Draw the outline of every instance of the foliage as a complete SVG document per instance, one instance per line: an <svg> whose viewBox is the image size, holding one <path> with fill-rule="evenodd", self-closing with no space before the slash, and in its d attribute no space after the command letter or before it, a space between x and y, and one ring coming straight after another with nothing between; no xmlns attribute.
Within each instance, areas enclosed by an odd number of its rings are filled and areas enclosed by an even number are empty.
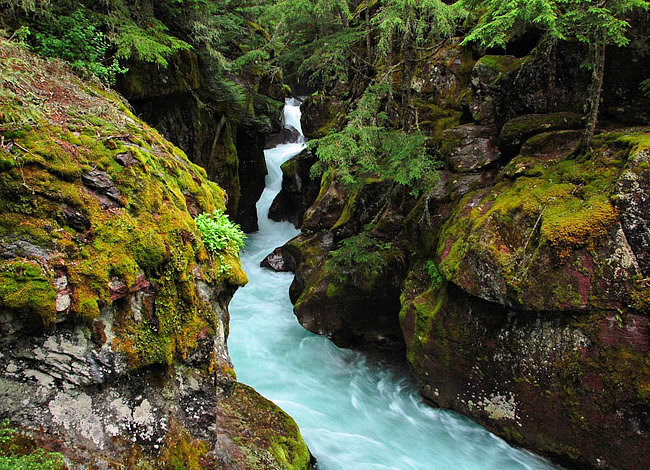
<svg viewBox="0 0 650 470"><path fill-rule="evenodd" d="M342 30L324 38L315 40L297 51L306 55L306 59L302 60L297 70L300 77L307 77L309 83L315 85L322 83L327 83L332 80L337 80L343 82L349 81L348 58L346 52L351 50L363 37L365 33L362 29L357 27Z"/></svg>
<svg viewBox="0 0 650 470"><path fill-rule="evenodd" d="M120 66L116 57L109 59L106 66L106 57L110 44L104 35L99 29L99 25L91 19L88 11L82 8L76 11L70 16L64 15L48 19L40 23L41 29L34 34L34 50L47 57L56 57L68 61L73 69L84 75L93 74L106 83L114 84L117 74L124 73L128 70Z"/></svg>
<svg viewBox="0 0 650 470"><path fill-rule="evenodd" d="M426 263L427 272L428 272L432 285L436 288L440 286L443 280L441 275L435 262L428 260Z"/></svg>
<svg viewBox="0 0 650 470"><path fill-rule="evenodd" d="M61 454L53 452L47 452L40 448L35 448L28 437L23 435L9 425L8 420L4 420L0 425L0 470L62 470L67 468Z"/></svg>
<svg viewBox="0 0 650 470"><path fill-rule="evenodd" d="M460 4L470 7L487 9L478 25L467 35L462 44L476 42L486 47L497 46L505 47L509 39L522 33L528 28L537 28L553 39L560 40L573 39L586 45L588 49L584 65L592 70L592 81L585 107L587 115L586 128L580 146L583 151L589 150L596 124L604 74L605 54L606 46L626 46L629 42L627 35L629 25L625 15L634 10L647 10L650 6L648 0L461 0Z"/></svg>
<svg viewBox="0 0 650 470"><path fill-rule="evenodd" d="M42 116L45 109L43 101L38 98L27 85L28 77L24 70L25 62L21 57L8 57L3 59L4 61L3 67L0 67L0 85L5 96L4 100L0 101L0 131L9 131L18 129L26 125L31 125L39 121Z"/></svg>
<svg viewBox="0 0 650 470"><path fill-rule="evenodd" d="M196 225L202 236L204 244L211 253L226 252L233 254L237 254L240 249L244 247L246 237L238 225L230 221L227 215L221 210L216 210L211 214L203 213L195 218Z"/></svg>
<svg viewBox="0 0 650 470"><path fill-rule="evenodd" d="M356 108L349 113L347 125L339 132L332 133L320 139L312 141L310 145L316 148L316 154L321 161L334 167L342 181L347 184L353 184L358 176L378 176L395 180L399 184L409 186L414 194L429 190L437 179L436 169L439 164L437 156L427 151L423 134L418 131L410 133L399 130L391 130L389 117L382 108L382 100L390 91L386 83L380 83L369 87L358 102Z"/></svg>
<svg viewBox="0 0 650 470"><path fill-rule="evenodd" d="M327 82L333 79L349 79L350 54L354 51L353 47L361 38L363 34L360 29L350 27L351 13L351 2L344 0L279 0L271 3L266 9L261 19L262 24L272 32L272 42L278 63L286 70L296 71L299 77L307 80L314 85Z"/></svg>
<svg viewBox="0 0 650 470"><path fill-rule="evenodd" d="M392 243L375 239L370 234L373 225L366 225L361 233L342 240L337 249L331 252L327 262L328 263L329 271L340 274L339 280L343 280L347 272L359 272L365 277L375 276L382 273L387 263L388 258L385 253L393 247Z"/></svg>
<svg viewBox="0 0 650 470"><path fill-rule="evenodd" d="M378 47L380 53L387 56L393 39L401 39L402 48L413 48L417 45L423 45L434 39L447 37L453 34L456 24L456 20L462 15L460 10L439 0L384 0L384 6L372 21L378 28L380 35Z"/></svg>
<svg viewBox="0 0 650 470"><path fill-rule="evenodd" d="M634 9L647 10L650 4L647 0L477 0L463 0L459 3L467 7L486 9L486 14L482 16L480 22L466 37L463 43L477 42L486 47L503 46L513 37L523 33L527 28L534 27L557 39L576 39L593 47L597 43L603 43L608 45L625 46L629 41L626 35L629 24L623 16Z"/></svg>

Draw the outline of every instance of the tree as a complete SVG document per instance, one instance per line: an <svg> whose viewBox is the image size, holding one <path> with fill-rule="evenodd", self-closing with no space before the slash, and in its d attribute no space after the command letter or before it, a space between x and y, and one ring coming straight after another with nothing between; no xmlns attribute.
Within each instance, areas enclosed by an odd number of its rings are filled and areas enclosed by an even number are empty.
<svg viewBox="0 0 650 470"><path fill-rule="evenodd" d="M413 195L429 191L437 180L438 157L427 150L425 143L425 136L420 132L408 133L402 130L390 129L390 120L383 107L390 92L390 85L385 81L369 85L357 102L355 108L349 112L346 126L340 131L310 142L311 147L316 149L316 154L320 161L333 167L344 184L355 184L359 178L379 176L409 187Z"/></svg>
<svg viewBox="0 0 650 470"><path fill-rule="evenodd" d="M588 51L585 64L592 72L592 78L585 107L587 117L585 130L581 139L580 150L588 152L596 127L604 73L606 46L622 47L628 44L627 32L630 26L625 16L636 9L647 10L650 4L647 0L461 0L461 5L469 7L481 7L487 9L479 23L461 43L477 42L485 47L505 46L509 39L523 32L526 28L533 27L541 29L549 37L561 40L576 40L587 45Z"/></svg>
<svg viewBox="0 0 650 470"><path fill-rule="evenodd" d="M394 53L393 46L397 44L401 53L402 59L401 65L402 75L401 85L403 114L402 119L404 128L409 127L412 121L412 117L410 113L411 97L411 82L416 69L419 49L433 41L446 38L452 35L455 29L460 10L439 0L384 0L382 8L372 20L378 27L380 35L378 46L379 53L386 57L389 65L393 67Z"/></svg>
<svg viewBox="0 0 650 470"><path fill-rule="evenodd" d="M350 2L346 0L278 0L268 7L261 19L262 24L271 32L274 42L277 61L285 71L297 72L300 79L305 79L313 84L324 84L331 80L348 81L348 63L349 53L353 45L359 41L362 35L357 28L350 28Z"/></svg>

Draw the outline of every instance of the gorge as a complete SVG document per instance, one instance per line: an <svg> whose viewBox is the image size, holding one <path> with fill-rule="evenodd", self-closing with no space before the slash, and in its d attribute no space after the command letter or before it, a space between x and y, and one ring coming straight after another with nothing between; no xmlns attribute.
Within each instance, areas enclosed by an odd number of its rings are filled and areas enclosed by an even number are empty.
<svg viewBox="0 0 650 470"><path fill-rule="evenodd" d="M269 252L296 236L298 232L290 222L273 222L267 216L270 205L281 189L282 174L280 165L301 151L305 145L298 143L287 143L265 151L268 173L265 190L257 204L259 231L250 236L242 256L242 265L249 278L249 283L235 294L230 304L231 322L229 349L239 379L250 385L280 406L296 420L321 470L362 468L367 469L551 469L552 465L526 452L512 448L495 436L455 413L432 409L421 401L414 381L404 368L367 357L362 353L338 348L325 338L308 333L296 322L288 291L293 276L289 273L276 273L259 265ZM287 100L284 123L300 130L298 102Z"/></svg>
<svg viewBox="0 0 650 470"><path fill-rule="evenodd" d="M643 0L367 0L0 0L0 469L218 469L515 468L644 469L650 467L650 43L650 2ZM243 232L249 235L240 257Z"/></svg>

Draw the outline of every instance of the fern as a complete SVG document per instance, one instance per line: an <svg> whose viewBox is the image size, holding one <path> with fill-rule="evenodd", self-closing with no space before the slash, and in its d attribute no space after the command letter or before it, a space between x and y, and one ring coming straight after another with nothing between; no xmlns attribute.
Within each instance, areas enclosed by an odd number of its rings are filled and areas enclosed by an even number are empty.
<svg viewBox="0 0 650 470"><path fill-rule="evenodd" d="M367 225L362 232L356 235L342 240L337 249L331 252L327 261L329 271L341 282L347 279L349 275L360 275L366 278L378 275L384 272L390 258L390 251L393 247L392 243L375 239L370 235L371 225Z"/></svg>

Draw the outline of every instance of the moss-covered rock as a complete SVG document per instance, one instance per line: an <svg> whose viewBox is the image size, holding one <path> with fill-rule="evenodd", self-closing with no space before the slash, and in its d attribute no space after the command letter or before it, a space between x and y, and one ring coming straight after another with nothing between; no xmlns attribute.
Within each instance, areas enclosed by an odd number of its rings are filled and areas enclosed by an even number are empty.
<svg viewBox="0 0 650 470"><path fill-rule="evenodd" d="M496 129L490 126L480 126L473 124L468 124L445 130L442 134L442 149L445 155L448 168L452 171L460 173L481 170L488 166L493 165L501 158L501 153L497 147L495 137Z"/></svg>
<svg viewBox="0 0 650 470"><path fill-rule="evenodd" d="M648 316L594 311L571 317L552 315L532 315L468 296L452 285L435 285L425 274L412 270L406 283L400 316L409 362L420 382L423 395L437 405L464 413L509 441L530 448L570 467L643 469L647 466L648 445L647 436L648 384L650 369L647 364L648 344Z"/></svg>
<svg viewBox="0 0 650 470"><path fill-rule="evenodd" d="M341 99L321 93L317 93L306 98L301 107L302 114L301 119L301 125L304 135L309 139L319 138L324 137L329 131L335 131L339 123L344 116L344 105Z"/></svg>
<svg viewBox="0 0 650 470"><path fill-rule="evenodd" d="M628 243L622 229L620 216L611 199L616 191L616 183L631 152L619 144L606 144L590 158L531 161L532 166L516 158L510 163L509 168L520 168L522 164L529 167L516 181L502 180L491 189L467 194L443 229L437 249L441 270L446 278L471 293L486 300L538 311L555 311L624 308L630 304L630 288L641 273L635 252ZM506 167L506 174L512 175L513 171Z"/></svg>
<svg viewBox="0 0 650 470"><path fill-rule="evenodd" d="M226 455L214 455L213 447L222 431L215 419L221 399L228 400L237 386L226 346L229 319L227 304L235 289L247 281L237 256L226 252L216 257L207 252L192 216L225 208L226 194L178 149L133 114L115 93L75 77L61 64L37 59L18 46L2 40L0 58L14 79L0 82L0 128L2 132L0 186L0 415L27 429L37 429L59 441L72 461L146 468L197 468L200 462L220 459L226 463L219 468L248 468ZM253 422L250 427L262 434L289 442L292 452L309 455L295 425L275 429L264 422ZM310 463L275 444L260 447L260 453L271 447L269 469L289 464L304 469ZM287 416L259 396L256 401L269 407L268 415L287 421ZM228 449L237 455L239 442ZM40 103L32 110L23 103Z"/></svg>
<svg viewBox="0 0 650 470"><path fill-rule="evenodd" d="M583 116L575 113L562 112L539 115L525 115L512 119L505 123L499 135L499 146L506 155L513 156L517 154L524 143L531 137L537 134L551 131L560 130L580 129L585 126Z"/></svg>

